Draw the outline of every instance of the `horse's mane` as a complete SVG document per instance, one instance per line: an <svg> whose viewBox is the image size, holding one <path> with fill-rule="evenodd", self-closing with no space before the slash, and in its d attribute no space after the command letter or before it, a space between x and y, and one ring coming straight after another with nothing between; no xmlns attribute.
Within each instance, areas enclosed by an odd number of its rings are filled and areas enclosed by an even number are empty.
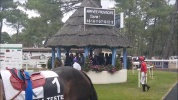
<svg viewBox="0 0 178 100"><path fill-rule="evenodd" d="M90 83L92 89L91 90L90 100L98 100L96 91L95 90L92 82L88 75L84 72L82 70L82 73L86 76Z"/></svg>

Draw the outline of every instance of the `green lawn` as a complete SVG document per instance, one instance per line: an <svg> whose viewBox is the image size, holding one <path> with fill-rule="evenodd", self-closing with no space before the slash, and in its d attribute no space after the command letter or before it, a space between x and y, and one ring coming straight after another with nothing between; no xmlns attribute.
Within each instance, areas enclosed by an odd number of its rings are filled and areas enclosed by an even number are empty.
<svg viewBox="0 0 178 100"><path fill-rule="evenodd" d="M145 92L142 92L142 87L138 88L138 74L136 71L134 75L130 69L128 72L128 78L126 83L113 84L101 85L94 85L97 93L98 97L99 100L162 100L165 95L170 91L171 87L173 87L177 81L177 73L173 72L172 72L154 71L154 77L152 80L149 76L148 79L148 83L151 87L149 91Z"/></svg>

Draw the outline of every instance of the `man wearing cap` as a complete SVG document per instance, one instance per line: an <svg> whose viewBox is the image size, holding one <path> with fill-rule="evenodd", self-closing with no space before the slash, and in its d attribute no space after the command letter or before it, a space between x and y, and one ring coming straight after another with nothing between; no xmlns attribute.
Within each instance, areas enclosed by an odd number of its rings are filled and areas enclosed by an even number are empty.
<svg viewBox="0 0 178 100"><path fill-rule="evenodd" d="M77 60L76 56L73 60L74 64L73 63L73 68L78 69L76 70L81 70L81 66L80 65L77 61Z"/></svg>
<svg viewBox="0 0 178 100"><path fill-rule="evenodd" d="M143 90L144 93L145 91L145 87L147 87L147 92L150 88L150 86L148 86L145 82L147 70L146 62L144 60L146 59L143 57L139 57L141 70L141 82Z"/></svg>

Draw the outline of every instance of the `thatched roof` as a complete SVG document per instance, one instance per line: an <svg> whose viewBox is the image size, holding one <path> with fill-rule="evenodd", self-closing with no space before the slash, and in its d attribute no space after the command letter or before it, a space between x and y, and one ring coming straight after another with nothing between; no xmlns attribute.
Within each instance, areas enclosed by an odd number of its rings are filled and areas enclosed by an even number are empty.
<svg viewBox="0 0 178 100"><path fill-rule="evenodd" d="M101 8L100 4L97 2L93 0L83 0L82 4L81 5L74 13L66 22L62 28L57 32L57 34L50 38L47 42L46 47L86 47L86 46L99 47L109 48L114 47L129 47L131 46L127 38L120 34L117 33L119 33L117 28L116 27L106 26L87 25L84 26L84 7L94 7Z"/></svg>
<svg viewBox="0 0 178 100"><path fill-rule="evenodd" d="M43 53L48 52L52 52L52 49L50 48L23 48L23 50L22 48L23 52L45 52ZM76 53L77 51L78 53L85 52L83 51L85 50L81 49L72 48L71 51L72 52ZM61 49L61 52L65 52L65 50L63 49ZM57 49L56 50L57 52Z"/></svg>

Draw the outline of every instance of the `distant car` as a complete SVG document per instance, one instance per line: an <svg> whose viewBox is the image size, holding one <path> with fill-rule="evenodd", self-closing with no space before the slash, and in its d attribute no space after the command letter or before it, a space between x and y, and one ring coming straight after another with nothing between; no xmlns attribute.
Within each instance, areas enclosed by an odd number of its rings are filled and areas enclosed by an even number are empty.
<svg viewBox="0 0 178 100"><path fill-rule="evenodd" d="M135 56L133 58L132 56L132 61L135 62L139 62L139 57Z"/></svg>
<svg viewBox="0 0 178 100"><path fill-rule="evenodd" d="M170 55L169 60L174 60L178 59L178 56L171 56ZM175 63L175 61L170 61L171 63Z"/></svg>
<svg viewBox="0 0 178 100"><path fill-rule="evenodd" d="M134 67L139 68L139 63L140 65L139 58L140 57L135 56L133 57L132 58L132 63Z"/></svg>
<svg viewBox="0 0 178 100"><path fill-rule="evenodd" d="M169 59L178 59L178 56L170 56Z"/></svg>
<svg viewBox="0 0 178 100"><path fill-rule="evenodd" d="M123 64L123 56L120 56L120 59ZM131 57L132 56L127 56L127 59L130 59Z"/></svg>

